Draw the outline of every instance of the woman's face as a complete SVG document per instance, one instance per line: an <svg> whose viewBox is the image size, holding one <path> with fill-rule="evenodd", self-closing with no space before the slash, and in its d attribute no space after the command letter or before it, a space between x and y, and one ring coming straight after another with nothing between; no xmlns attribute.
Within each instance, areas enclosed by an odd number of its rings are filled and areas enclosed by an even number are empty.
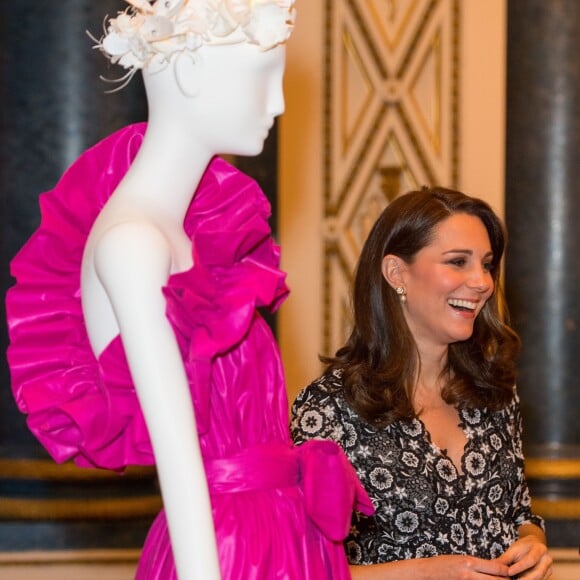
<svg viewBox="0 0 580 580"><path fill-rule="evenodd" d="M487 231L482 221L477 217L463 213L453 215L439 223L435 230L432 242L418 252L411 264L404 264L401 270L401 280L406 290L407 300L403 305L404 315L420 351L445 348L451 343L468 339L473 333L474 321L493 292L494 284L491 268L493 256Z"/></svg>

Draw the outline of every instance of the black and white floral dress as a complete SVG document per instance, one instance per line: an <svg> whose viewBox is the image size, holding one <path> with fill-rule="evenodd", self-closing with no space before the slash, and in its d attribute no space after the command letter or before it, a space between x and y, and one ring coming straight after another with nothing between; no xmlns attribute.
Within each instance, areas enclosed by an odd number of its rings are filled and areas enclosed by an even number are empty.
<svg viewBox="0 0 580 580"><path fill-rule="evenodd" d="M375 428L365 421L346 403L343 394L341 370L324 375L301 392L293 405L291 429L294 440L299 444L311 439L331 439L340 444L354 466L376 509L375 516L354 515L350 534L345 543L351 564L369 564L447 554L468 554L484 558L498 558L517 538L517 528L524 523L533 523L543 527L543 519L532 514L529 491L524 476L524 462L521 444L521 419L517 394L507 408L497 412L475 409L460 410L460 425L466 433L467 441L462 459L462 475L444 452L430 441L429 434L420 420L397 421L385 428Z"/></svg>

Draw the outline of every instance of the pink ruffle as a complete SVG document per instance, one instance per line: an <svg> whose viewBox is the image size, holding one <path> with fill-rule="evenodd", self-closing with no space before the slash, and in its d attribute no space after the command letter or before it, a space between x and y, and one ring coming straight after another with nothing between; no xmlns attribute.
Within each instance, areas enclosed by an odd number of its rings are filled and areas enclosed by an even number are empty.
<svg viewBox="0 0 580 580"><path fill-rule="evenodd" d="M83 320L80 291L80 268L84 246L94 220L128 169L139 148L146 128L144 123L123 128L84 153L63 176L54 189L40 196L41 225L10 264L16 283L7 293L6 302L10 344L7 354L12 376L12 386L19 409L28 415L28 426L58 463L72 459L79 465L119 470L128 465L154 464L150 441L126 363L120 338L114 339L97 361L92 352ZM270 214L269 204L255 182L222 160L216 157L207 169L185 218L184 228L194 243L194 269L171 277L164 291L167 299L167 315L175 329L189 375L200 429L207 428L212 359L240 342L247 333L257 306L275 309L287 294L283 273L278 269L279 249L272 242L267 221Z"/></svg>
<svg viewBox="0 0 580 580"><path fill-rule="evenodd" d="M279 249L272 241L267 220L270 214L269 204L257 188L255 182L222 160L216 159L212 165L212 173L206 173L200 185L205 194L194 201L196 220L190 211L185 221L185 231L194 241L194 269L171 277L164 291L167 302L167 315L174 328L188 370L195 406L198 429L202 434L207 429L211 389L206 387L211 379L211 360L218 354L224 353L243 340L250 327L257 307L276 309L288 292L284 282L285 274L278 269ZM206 216L201 222L196 218L199 214Z"/></svg>

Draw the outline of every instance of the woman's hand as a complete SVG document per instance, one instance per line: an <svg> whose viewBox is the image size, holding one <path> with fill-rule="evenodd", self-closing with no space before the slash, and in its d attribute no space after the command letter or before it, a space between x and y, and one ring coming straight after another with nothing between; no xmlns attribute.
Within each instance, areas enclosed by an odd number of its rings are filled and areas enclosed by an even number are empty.
<svg viewBox="0 0 580 580"><path fill-rule="evenodd" d="M534 533L530 533L525 535L512 544L498 560L509 566L509 575L512 577L516 576L521 579L532 580L542 580L551 576L552 570L552 560L545 542L539 534Z"/></svg>
<svg viewBox="0 0 580 580"><path fill-rule="evenodd" d="M422 579L437 580L499 580L509 578L508 564L498 559L492 560L487 560L471 556L454 555L434 556L436 557L405 560L367 566L350 566L352 580L386 580L390 579L405 580L418 580Z"/></svg>

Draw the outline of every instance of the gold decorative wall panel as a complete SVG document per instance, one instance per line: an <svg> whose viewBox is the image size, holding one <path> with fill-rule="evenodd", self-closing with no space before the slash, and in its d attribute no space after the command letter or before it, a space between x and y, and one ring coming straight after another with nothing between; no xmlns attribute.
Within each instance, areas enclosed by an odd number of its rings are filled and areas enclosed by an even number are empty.
<svg viewBox="0 0 580 580"><path fill-rule="evenodd" d="M459 2L455 0L326 0L325 80L323 241L324 245L324 354L332 354L343 342L349 327L349 286L356 261L370 228L386 204L400 193L429 183L455 187L458 181Z"/></svg>

